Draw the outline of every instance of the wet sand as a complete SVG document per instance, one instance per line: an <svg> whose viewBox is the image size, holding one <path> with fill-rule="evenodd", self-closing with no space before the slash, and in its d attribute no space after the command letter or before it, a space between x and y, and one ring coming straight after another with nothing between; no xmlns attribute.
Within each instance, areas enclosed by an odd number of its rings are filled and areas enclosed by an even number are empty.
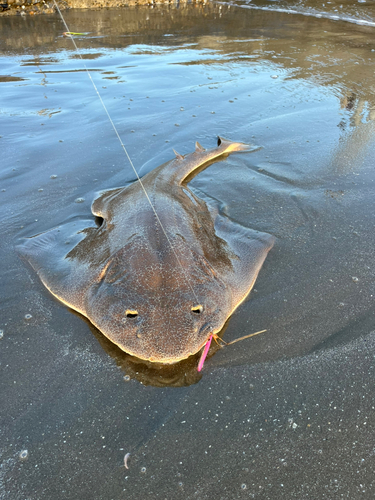
<svg viewBox="0 0 375 500"><path fill-rule="evenodd" d="M143 364L119 351L82 318L54 299L43 286L34 272L13 250L18 241L77 218L90 217L90 204L97 191L134 182L134 177L83 67L57 15L0 19L3 36L0 64L2 164L0 194L3 217L1 253L2 273L0 312L2 378L0 498L40 500L90 498L238 499L373 498L374 370L375 327L374 308L374 106L373 71L375 45L370 26L307 15L252 9L242 4L236 7L220 5L116 9L99 11L66 11L66 18L71 31L89 33L76 41L135 165L142 175L173 157L172 147L182 154L192 151L196 139L205 147L214 147L217 135L264 146L250 155L234 155L199 174L189 186L209 203L220 203L221 211L239 223L277 236L251 295L229 322L223 338L228 341L266 327L267 333L211 353L200 376L196 371L196 359L167 370ZM126 470L123 459L130 452Z"/></svg>

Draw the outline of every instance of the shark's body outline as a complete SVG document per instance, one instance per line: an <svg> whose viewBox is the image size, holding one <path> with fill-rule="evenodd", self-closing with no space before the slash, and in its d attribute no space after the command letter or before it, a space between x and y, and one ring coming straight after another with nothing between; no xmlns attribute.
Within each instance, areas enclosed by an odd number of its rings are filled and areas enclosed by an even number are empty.
<svg viewBox="0 0 375 500"><path fill-rule="evenodd" d="M92 213L103 222L98 228L93 219L71 222L26 240L19 246L19 252L29 261L51 293L61 301L85 316L107 337L125 351L140 358L161 363L174 363L198 352L212 335L220 331L228 318L250 293L263 262L274 241L273 236L240 226L210 207L185 185L196 173L233 152L253 150L248 145L219 138L218 147L206 150L197 143L194 152L184 156L176 154L176 158L154 169L142 178L142 186L137 181L129 186L105 191L92 202ZM148 199L142 194L142 189L147 191Z"/></svg>

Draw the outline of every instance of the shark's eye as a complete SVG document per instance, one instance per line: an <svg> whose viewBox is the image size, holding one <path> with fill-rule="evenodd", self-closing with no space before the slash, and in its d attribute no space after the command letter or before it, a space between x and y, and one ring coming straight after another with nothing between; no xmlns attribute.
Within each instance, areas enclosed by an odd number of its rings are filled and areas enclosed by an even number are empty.
<svg viewBox="0 0 375 500"><path fill-rule="evenodd" d="M191 308L191 311L195 314L199 314L203 312L203 306L201 305L196 305Z"/></svg>
<svg viewBox="0 0 375 500"><path fill-rule="evenodd" d="M138 316L138 311L134 310L126 310L126 317L129 318L134 318Z"/></svg>

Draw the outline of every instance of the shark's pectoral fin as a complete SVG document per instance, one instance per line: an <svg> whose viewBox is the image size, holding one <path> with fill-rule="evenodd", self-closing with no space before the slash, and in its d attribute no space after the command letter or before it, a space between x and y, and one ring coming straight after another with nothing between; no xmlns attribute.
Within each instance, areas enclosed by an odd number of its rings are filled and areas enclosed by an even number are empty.
<svg viewBox="0 0 375 500"><path fill-rule="evenodd" d="M84 315L85 311L83 296L92 279L92 274L87 263L79 259L68 257L71 252L90 232L96 230L96 226L93 220L78 220L30 238L22 238L16 248L17 252L29 262L38 274L43 283L53 295L66 304Z"/></svg>
<svg viewBox="0 0 375 500"><path fill-rule="evenodd" d="M274 244L275 238L267 233L259 232L239 225L228 218L218 215L215 221L215 231L218 236L227 242L233 253L231 259L232 265L232 269L224 279L232 289L234 300L234 306L233 310L244 300L251 290L266 257L269 251Z"/></svg>

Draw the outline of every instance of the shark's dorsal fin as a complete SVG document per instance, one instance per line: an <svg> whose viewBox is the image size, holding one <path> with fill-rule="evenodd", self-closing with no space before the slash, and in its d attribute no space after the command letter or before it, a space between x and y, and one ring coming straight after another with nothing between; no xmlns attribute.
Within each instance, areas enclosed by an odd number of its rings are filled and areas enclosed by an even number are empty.
<svg viewBox="0 0 375 500"><path fill-rule="evenodd" d="M205 151L205 147L204 149L198 141L195 144L195 151L198 152L203 152Z"/></svg>
<svg viewBox="0 0 375 500"><path fill-rule="evenodd" d="M189 177L188 183L193 178L195 174L201 171L201 166L205 168L214 161L219 161L219 158L223 158L234 152L247 151L253 151L258 147L238 142L231 141L220 137L218 147L206 150L197 142L195 152L183 156L173 150L177 158L160 166L158 170L153 173L147 174L154 179L155 174L159 175L162 171L164 181L173 184L181 185ZM144 177L146 181L147 176Z"/></svg>
<svg viewBox="0 0 375 500"><path fill-rule="evenodd" d="M178 160L182 160L184 158L183 155L180 154L173 149L174 153L175 153L176 157Z"/></svg>

